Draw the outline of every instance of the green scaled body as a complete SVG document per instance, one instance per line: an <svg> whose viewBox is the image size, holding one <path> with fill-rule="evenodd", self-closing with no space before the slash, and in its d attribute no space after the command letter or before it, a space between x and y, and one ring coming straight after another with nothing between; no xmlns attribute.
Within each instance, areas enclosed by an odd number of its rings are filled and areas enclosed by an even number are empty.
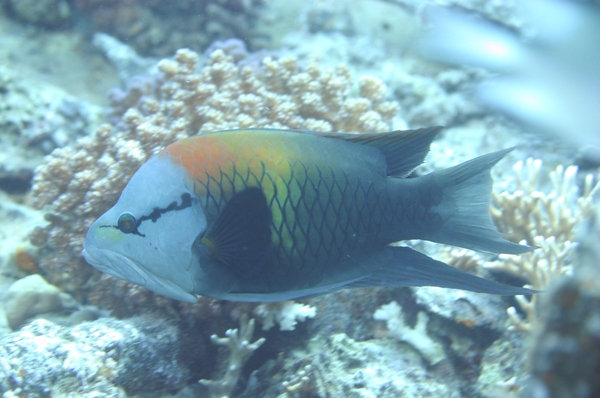
<svg viewBox="0 0 600 398"><path fill-rule="evenodd" d="M522 253L532 248L504 241L492 225L489 204L492 181L488 170L510 150L488 154L451 168L415 178L406 178L424 159L439 128L356 135L352 134L256 129L218 132L187 138L169 146L141 168L132 179L115 207L96 222L99 228L121 228L112 218L127 213L128 224L139 227L123 233L124 242L106 242L96 238L94 226L90 229L84 252L89 261L100 269L177 299L193 301L196 294L241 301L274 301L330 292L345 287L396 286L437 286L500 294L531 294L532 290L504 285L463 272L406 247L389 246L395 242L411 239L424 239L492 253ZM140 197L131 192L147 192L146 204L138 205ZM172 188L156 182L160 175ZM98 246L110 248L109 255Z"/></svg>

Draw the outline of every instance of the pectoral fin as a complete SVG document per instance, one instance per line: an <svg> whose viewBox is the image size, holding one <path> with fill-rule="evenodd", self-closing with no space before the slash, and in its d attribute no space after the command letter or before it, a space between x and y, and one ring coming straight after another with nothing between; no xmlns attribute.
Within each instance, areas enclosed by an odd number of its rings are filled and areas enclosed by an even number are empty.
<svg viewBox="0 0 600 398"><path fill-rule="evenodd" d="M202 256L207 257L214 265L225 267L238 276L247 278L257 274L265 263L272 250L271 229L271 211L264 194L259 188L251 187L237 194L229 201L212 226L203 234L196 239L194 246Z"/></svg>

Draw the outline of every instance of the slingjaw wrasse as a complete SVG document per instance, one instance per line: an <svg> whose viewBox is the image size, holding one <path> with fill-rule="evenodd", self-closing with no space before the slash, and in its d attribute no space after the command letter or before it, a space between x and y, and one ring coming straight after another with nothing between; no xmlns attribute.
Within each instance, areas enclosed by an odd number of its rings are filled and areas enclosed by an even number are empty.
<svg viewBox="0 0 600 398"><path fill-rule="evenodd" d="M194 302L197 295L240 301L275 301L331 292L346 287L395 286L436 286L496 294L532 294L531 290L505 285L463 272L407 247L389 246L395 242L411 239L423 239L491 253L524 253L532 248L505 241L493 225L489 211L491 185L490 170L510 149L487 154L454 167L415 178L404 178L417 166L422 163L440 127L415 130L356 135L352 134L254 129L218 132L186 138L167 147L140 168L125 188L118 202L92 225L87 235L83 253L87 261L100 270L175 299Z"/></svg>

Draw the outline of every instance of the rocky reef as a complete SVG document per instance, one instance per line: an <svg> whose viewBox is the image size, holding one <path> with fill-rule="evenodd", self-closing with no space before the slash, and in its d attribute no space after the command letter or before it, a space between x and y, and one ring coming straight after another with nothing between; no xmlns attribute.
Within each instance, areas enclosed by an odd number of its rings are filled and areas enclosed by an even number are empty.
<svg viewBox="0 0 600 398"><path fill-rule="evenodd" d="M576 144L538 133L482 106L470 91L491 76L484 68L434 64L416 57L409 42L426 17L423 7L404 0L373 1L315 0L306 2L220 1L59 0L0 2L0 33L17 32L33 44L28 48L8 34L1 35L0 98L0 396L5 397L328 397L336 396L595 397L599 390L594 370L598 368L598 239L599 164L583 160ZM512 146L518 147L493 170L492 218L508 239L539 247L523 256L496 256L416 241L404 243L461 269L490 279L530 286L546 293L529 297L501 297L427 287L395 289L352 289L295 302L267 303L237 303L201 297L193 304L174 301L95 270L81 259L81 246L90 223L115 203L133 173L153 154L180 138L223 129L265 127L360 133L445 124L419 174L444 168L486 152ZM532 24L513 2L430 1L423 3L451 5L502 27L521 40L533 37ZM107 96L80 82L78 69L87 69L89 74L104 79L109 69L114 87ZM67 48L75 55L50 57L52 48ZM41 47L48 48L48 65L39 65ZM57 87L64 79L65 70L72 70L73 82ZM28 59L37 69L23 67Z"/></svg>

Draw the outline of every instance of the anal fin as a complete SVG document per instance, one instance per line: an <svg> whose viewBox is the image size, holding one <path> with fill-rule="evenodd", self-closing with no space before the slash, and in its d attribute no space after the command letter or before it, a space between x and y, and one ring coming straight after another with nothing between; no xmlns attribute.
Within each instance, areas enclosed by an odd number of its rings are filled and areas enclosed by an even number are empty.
<svg viewBox="0 0 600 398"><path fill-rule="evenodd" d="M346 287L366 287L385 286L396 287L419 286L434 286L446 288L460 289L475 292L502 295L528 295L538 293L537 291L521 287L511 286L476 276L431 258L419 252L407 247L386 247L385 251L392 256L385 256L387 263L383 264L378 270L360 280L351 283Z"/></svg>

